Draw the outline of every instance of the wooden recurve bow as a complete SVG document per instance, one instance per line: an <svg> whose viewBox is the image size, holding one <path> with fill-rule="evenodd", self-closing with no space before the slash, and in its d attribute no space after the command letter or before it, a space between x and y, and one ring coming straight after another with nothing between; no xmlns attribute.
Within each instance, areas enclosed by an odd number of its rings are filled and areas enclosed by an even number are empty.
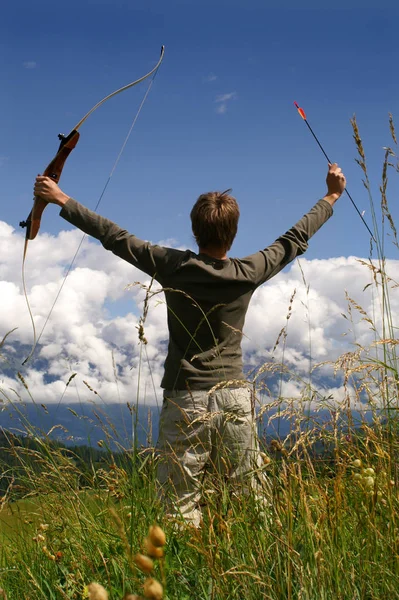
<svg viewBox="0 0 399 600"><path fill-rule="evenodd" d="M156 65L148 73L136 80L118 89L105 97L89 110L71 131L68 135L59 134L58 136L60 143L57 153L45 170L43 175L49 177L58 183L65 163L70 153L76 146L79 140L80 135L78 130L92 113L109 99L118 94L142 82L151 76L156 74L162 62L164 55L164 46L162 46L160 56ZM32 349L28 357L24 360L23 365L29 360L33 353L37 343L35 326L26 291L24 268L28 244L29 241L35 239L40 229L41 219L43 213L48 203L40 197L34 197L32 209L26 221L21 221L19 226L26 228L26 232L23 256L22 273L23 288L34 332L34 340Z"/></svg>

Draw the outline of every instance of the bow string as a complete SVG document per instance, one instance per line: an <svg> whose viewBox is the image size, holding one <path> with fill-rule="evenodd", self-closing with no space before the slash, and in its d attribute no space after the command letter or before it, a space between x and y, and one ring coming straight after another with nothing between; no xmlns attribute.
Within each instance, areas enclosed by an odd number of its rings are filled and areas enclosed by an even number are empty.
<svg viewBox="0 0 399 600"><path fill-rule="evenodd" d="M80 134L78 130L93 112L111 98L153 76L150 84L135 116L132 124L97 203L95 210L97 209L128 140L150 90L153 81L164 58L164 46L162 46L158 62L148 73L136 80L114 91L95 104L74 127L68 135L58 134L60 144L57 153L42 174L49 177L58 184L63 168L68 157L79 141ZM36 329L26 290L25 273L25 265L28 242L36 237L40 228L42 214L48 203L40 197L34 197L32 209L26 221L20 222L20 226L26 228L26 232L23 255L22 272L23 289L32 325L34 339L32 349L29 355L22 364L26 363L32 356L52 312L79 251L85 235L82 239L70 265L39 336L36 340Z"/></svg>

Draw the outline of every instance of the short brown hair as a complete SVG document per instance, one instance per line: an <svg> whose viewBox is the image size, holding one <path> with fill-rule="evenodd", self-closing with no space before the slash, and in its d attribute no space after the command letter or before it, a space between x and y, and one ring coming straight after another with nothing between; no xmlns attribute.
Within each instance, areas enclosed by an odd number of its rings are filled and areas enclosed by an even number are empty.
<svg viewBox="0 0 399 600"><path fill-rule="evenodd" d="M199 248L206 248L210 246L221 248L228 250L230 249L236 235L240 213L236 199L230 195L231 189L222 192L216 191L203 194L198 198L191 211L190 215L192 223L192 230Z"/></svg>

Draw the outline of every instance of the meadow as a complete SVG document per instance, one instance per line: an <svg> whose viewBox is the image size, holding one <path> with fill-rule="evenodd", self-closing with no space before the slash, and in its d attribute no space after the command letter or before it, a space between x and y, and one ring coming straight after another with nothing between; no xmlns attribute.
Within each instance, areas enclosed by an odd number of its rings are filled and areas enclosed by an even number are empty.
<svg viewBox="0 0 399 600"><path fill-rule="evenodd" d="M397 245L396 231L387 200L388 174L399 171L393 149L385 149L378 207L373 201L363 145L354 119L352 123L360 168L370 197L377 258L364 263L374 287L378 314L368 315L357 299L348 298L348 323L354 319L366 320L374 336L369 348L356 347L329 365L344 382L342 399L320 398L320 393L312 387L311 378L303 383L301 398L276 397L266 406L260 403L258 419L273 407L273 419L283 416L290 421L290 433L285 437L262 440L263 466L256 475L261 483L267 508L260 512L256 497L233 490L226 481L212 480L212 486L204 485L203 524L199 530L184 524L182 520L166 518L156 490L156 454L153 447L116 448L105 439L101 454L90 452L84 461L72 450L53 444L27 422L26 436L35 442L29 445L9 435L1 455L0 540L0 598L11 600L64 599L118 600L144 597L174 600L333 600L379 600L399 598L398 375L396 328L389 301L398 284L387 274L383 243L388 232ZM260 400L265 389L268 374L297 378L284 364L271 361L254 373L251 381ZM354 395L370 418L353 417L350 397ZM286 324L275 344L285 347L292 305L288 306ZM166 537L166 544L152 539L154 525L160 526ZM317 406L328 412L329 419L316 419ZM393 145L397 143L392 118L388 121Z"/></svg>

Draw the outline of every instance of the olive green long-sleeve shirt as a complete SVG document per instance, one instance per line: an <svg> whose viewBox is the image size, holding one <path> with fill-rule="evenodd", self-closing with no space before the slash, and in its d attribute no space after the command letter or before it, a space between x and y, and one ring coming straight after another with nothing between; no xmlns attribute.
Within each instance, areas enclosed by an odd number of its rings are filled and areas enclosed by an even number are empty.
<svg viewBox="0 0 399 600"><path fill-rule="evenodd" d="M69 222L100 241L104 247L157 280L164 289L168 311L169 344L161 386L168 390L207 390L219 382L243 379L241 342L246 313L251 297L256 289L283 269L287 264L306 251L309 240L328 219L332 214L332 207L327 201L321 200L293 227L268 247L242 259L232 258L220 260L188 250L184 251L153 245L129 233L111 221L87 209L73 199L69 199L60 212L61 216Z"/></svg>

